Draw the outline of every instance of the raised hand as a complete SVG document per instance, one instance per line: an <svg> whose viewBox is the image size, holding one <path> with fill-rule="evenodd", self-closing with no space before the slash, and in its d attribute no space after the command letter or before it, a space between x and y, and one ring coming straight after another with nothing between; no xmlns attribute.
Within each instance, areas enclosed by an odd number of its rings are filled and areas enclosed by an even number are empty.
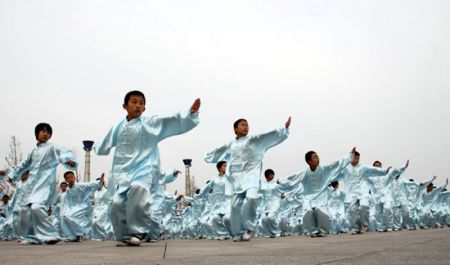
<svg viewBox="0 0 450 265"><path fill-rule="evenodd" d="M405 167L408 168L409 164L409 158L406 163Z"/></svg>
<svg viewBox="0 0 450 265"><path fill-rule="evenodd" d="M201 100L198 98L197 98L192 105L190 109L190 113L195 113L199 111L201 104Z"/></svg>
<svg viewBox="0 0 450 265"><path fill-rule="evenodd" d="M355 154L356 150L356 147L353 147L351 151L352 154Z"/></svg>
<svg viewBox="0 0 450 265"><path fill-rule="evenodd" d="M73 161L67 161L65 164L73 168L74 167L76 166L76 163Z"/></svg>
<svg viewBox="0 0 450 265"><path fill-rule="evenodd" d="M286 122L285 124L285 128L288 129L290 127L291 121L291 115Z"/></svg>

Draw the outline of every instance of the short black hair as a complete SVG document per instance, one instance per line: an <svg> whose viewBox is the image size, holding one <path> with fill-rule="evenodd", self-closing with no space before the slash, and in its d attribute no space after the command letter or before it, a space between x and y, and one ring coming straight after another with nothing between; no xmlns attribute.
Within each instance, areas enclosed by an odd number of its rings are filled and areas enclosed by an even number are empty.
<svg viewBox="0 0 450 265"><path fill-rule="evenodd" d="M40 131L44 131L44 130L49 132L50 136L52 135L52 127L47 123L40 123L36 125L35 130L35 135L36 139L38 139L38 135Z"/></svg>
<svg viewBox="0 0 450 265"><path fill-rule="evenodd" d="M381 165L383 164L379 161L377 160L373 162L373 166L375 166L375 164L379 163Z"/></svg>
<svg viewBox="0 0 450 265"><path fill-rule="evenodd" d="M334 188L336 188L339 183L339 181L335 181L337 180L333 181L330 183L330 187L331 186Z"/></svg>
<svg viewBox="0 0 450 265"><path fill-rule="evenodd" d="M270 175L275 175L275 172L271 169L266 169L264 173L265 177L268 177Z"/></svg>
<svg viewBox="0 0 450 265"><path fill-rule="evenodd" d="M236 120L233 125L234 129L236 129L238 127L239 123L243 121L247 122L247 120L243 118L239 118L241 119Z"/></svg>
<svg viewBox="0 0 450 265"><path fill-rule="evenodd" d="M64 179L66 179L66 176L70 174L71 174L75 175L73 171L68 171L66 172L65 172L63 176L64 176Z"/></svg>
<svg viewBox="0 0 450 265"><path fill-rule="evenodd" d="M68 183L66 182L61 182L60 185L64 185L63 184L68 186Z"/></svg>
<svg viewBox="0 0 450 265"><path fill-rule="evenodd" d="M305 161L307 162L311 161L313 154L317 154L316 153L315 151L308 151L305 155Z"/></svg>
<svg viewBox="0 0 450 265"><path fill-rule="evenodd" d="M139 96L143 97L144 101L144 105L146 102L145 96L142 92L135 90L128 92L125 96L124 100L124 104L127 105L132 95L133 96Z"/></svg>
<svg viewBox="0 0 450 265"><path fill-rule="evenodd" d="M201 189L200 191L200 189L196 189L195 192L195 194L200 194Z"/></svg>
<svg viewBox="0 0 450 265"><path fill-rule="evenodd" d="M357 151L354 152L354 157L358 156L359 157L360 157L360 153Z"/></svg>
<svg viewBox="0 0 450 265"><path fill-rule="evenodd" d="M221 161L217 163L216 166L217 170L220 171L220 168L224 165L222 164L226 164L226 161Z"/></svg>

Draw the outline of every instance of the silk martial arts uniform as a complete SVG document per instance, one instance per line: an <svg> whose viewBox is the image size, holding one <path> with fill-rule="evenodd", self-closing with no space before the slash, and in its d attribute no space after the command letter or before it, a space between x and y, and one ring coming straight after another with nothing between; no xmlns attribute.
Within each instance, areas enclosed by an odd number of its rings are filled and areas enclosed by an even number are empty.
<svg viewBox="0 0 450 265"><path fill-rule="evenodd" d="M72 152L67 149L61 148L51 143L38 143L36 148L31 152L23 162L19 164L11 174L12 179L18 179L25 171L30 170L27 182L29 182L31 193L29 194L21 213L21 223L26 224L24 228L24 239L23 244L37 244L57 241L59 237L57 229L52 223L48 213L49 207L55 199L57 185L56 172L57 167L60 163L71 169L66 163L70 161L78 163Z"/></svg>
<svg viewBox="0 0 450 265"><path fill-rule="evenodd" d="M94 144L94 151L99 155L108 155L111 149L115 147L112 169L108 188L113 194L111 209L111 220L117 241L127 242L133 237L141 241L152 227L151 210L150 206L152 185L159 185L160 175L160 159L158 143L168 137L184 133L192 129L199 123L198 114L188 111L165 117L157 116L136 118L129 121L125 118L116 125L112 127L104 138Z"/></svg>
<svg viewBox="0 0 450 265"><path fill-rule="evenodd" d="M353 158L353 154L351 152L349 155L339 161L323 166L319 165L313 172L310 167L300 172L281 180L280 185L283 192L289 189L296 188L300 183L303 187L302 193L303 199L303 205L305 212L303 219L303 230L306 235L315 236L321 234L329 233L330 229L330 220L327 207L328 185L340 175Z"/></svg>
<svg viewBox="0 0 450 265"><path fill-rule="evenodd" d="M343 181L345 186L344 191L346 195L346 203L349 226L349 229L354 233L360 233L367 229L369 225L369 192L366 181L369 176L384 176L388 173L386 169L382 169L364 165L359 163L353 167L352 163L347 166L338 179Z"/></svg>
<svg viewBox="0 0 450 265"><path fill-rule="evenodd" d="M233 235L236 239L242 235L247 230L246 236L249 236L247 231L255 232L257 227L257 215L256 211L257 205L258 192L260 188L260 179L263 157L265 152L270 148L284 141L288 136L289 130L285 128L281 128L264 134L253 136L243 136L206 154L205 159L206 163L217 163L222 160L227 162L227 176L233 188L234 193L231 208L231 227Z"/></svg>

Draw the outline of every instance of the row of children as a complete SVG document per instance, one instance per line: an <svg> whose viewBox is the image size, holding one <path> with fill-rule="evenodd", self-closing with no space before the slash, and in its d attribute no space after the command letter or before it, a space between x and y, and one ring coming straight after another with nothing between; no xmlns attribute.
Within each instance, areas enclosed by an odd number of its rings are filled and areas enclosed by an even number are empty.
<svg viewBox="0 0 450 265"><path fill-rule="evenodd" d="M301 198L302 210L302 231L314 237L321 236L329 231L330 214L327 207L330 183L342 179L346 187L345 200L348 228L353 233L361 233L368 228L368 197L362 183L370 183L370 189L375 191L376 187L384 187L394 179L401 175L407 166L391 170L359 165L359 156L354 148L341 160L326 166L321 166L318 155L312 151L306 154L307 169L281 180L276 184L269 178L262 184L260 180L263 156L268 149L282 142L288 137L291 118L289 118L283 127L258 136L248 136L249 127L246 119L239 119L234 124L235 138L230 142L206 154L205 161L209 163L218 163L224 160L227 165L224 174L228 184L223 192L231 197L229 208L220 203L215 207L228 209L218 215L224 223L228 219L228 236L232 236L235 241L249 241L258 231L258 213L267 233L277 235L273 228L275 221L265 217L274 216L275 210L264 210L262 215L258 211L259 195L268 198L280 192L280 198ZM186 132L197 126L200 99L196 99L189 109L171 116L142 117L146 102L144 94L138 91L130 91L125 97L123 107L127 112L127 117L111 128L105 137L94 144L94 151L99 155L108 155L113 148L115 149L108 191L110 202L109 215L118 246L138 246L148 238L158 238L167 227L171 218L166 216L174 202L173 197L167 196L161 187L177 175L178 171L173 171L166 175L161 174L158 143L168 137ZM22 232L22 244L56 244L60 239L56 226L52 224L48 214L49 207L55 200L56 168L59 163L74 170L77 165L76 159L71 152L47 142L53 133L49 124L39 124L35 131L37 146L23 162L9 173L9 178L17 180L25 171L29 171L27 199L23 202L20 212L23 227ZM103 185L103 178L88 184L71 184L67 176L74 179L73 173L69 172L64 175L69 186L64 199L69 209L59 209L61 231L71 240L78 241L86 233L78 230L81 222L90 222L86 210L78 210L77 202L85 201L88 195ZM387 212L386 201L379 201L376 205L380 212ZM276 209L276 200L268 200L268 206L263 209ZM201 203L191 202L192 207L200 215ZM385 198L389 192L382 193L380 188L380 198ZM192 228L192 235L197 234L198 228ZM370 181L371 177L383 180Z"/></svg>

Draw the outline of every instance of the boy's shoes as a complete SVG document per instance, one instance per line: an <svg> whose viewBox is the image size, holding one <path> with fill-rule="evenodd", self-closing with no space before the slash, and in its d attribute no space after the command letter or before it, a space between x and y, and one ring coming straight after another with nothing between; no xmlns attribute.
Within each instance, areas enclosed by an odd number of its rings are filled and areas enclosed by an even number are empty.
<svg viewBox="0 0 450 265"><path fill-rule="evenodd" d="M45 243L48 245L52 245L56 244L61 240L59 239L58 239L54 238L56 239L51 239L46 241ZM78 242L80 242L79 240Z"/></svg>
<svg viewBox="0 0 450 265"><path fill-rule="evenodd" d="M252 232L248 230L246 230L246 231L242 237L242 241L250 241L252 237Z"/></svg>
<svg viewBox="0 0 450 265"><path fill-rule="evenodd" d="M65 240L65 242L76 243L81 242L83 240L82 236L78 236L73 239L69 239ZM48 242L47 244L49 244Z"/></svg>
<svg viewBox="0 0 450 265"><path fill-rule="evenodd" d="M128 243L123 241L119 241L116 243L116 247L123 247L128 246Z"/></svg>
<svg viewBox="0 0 450 265"><path fill-rule="evenodd" d="M142 241L137 237L131 237L128 244L130 246L140 246L142 243Z"/></svg>
<svg viewBox="0 0 450 265"><path fill-rule="evenodd" d="M242 240L243 242L242 237L234 237L233 240L233 242L242 242Z"/></svg>

